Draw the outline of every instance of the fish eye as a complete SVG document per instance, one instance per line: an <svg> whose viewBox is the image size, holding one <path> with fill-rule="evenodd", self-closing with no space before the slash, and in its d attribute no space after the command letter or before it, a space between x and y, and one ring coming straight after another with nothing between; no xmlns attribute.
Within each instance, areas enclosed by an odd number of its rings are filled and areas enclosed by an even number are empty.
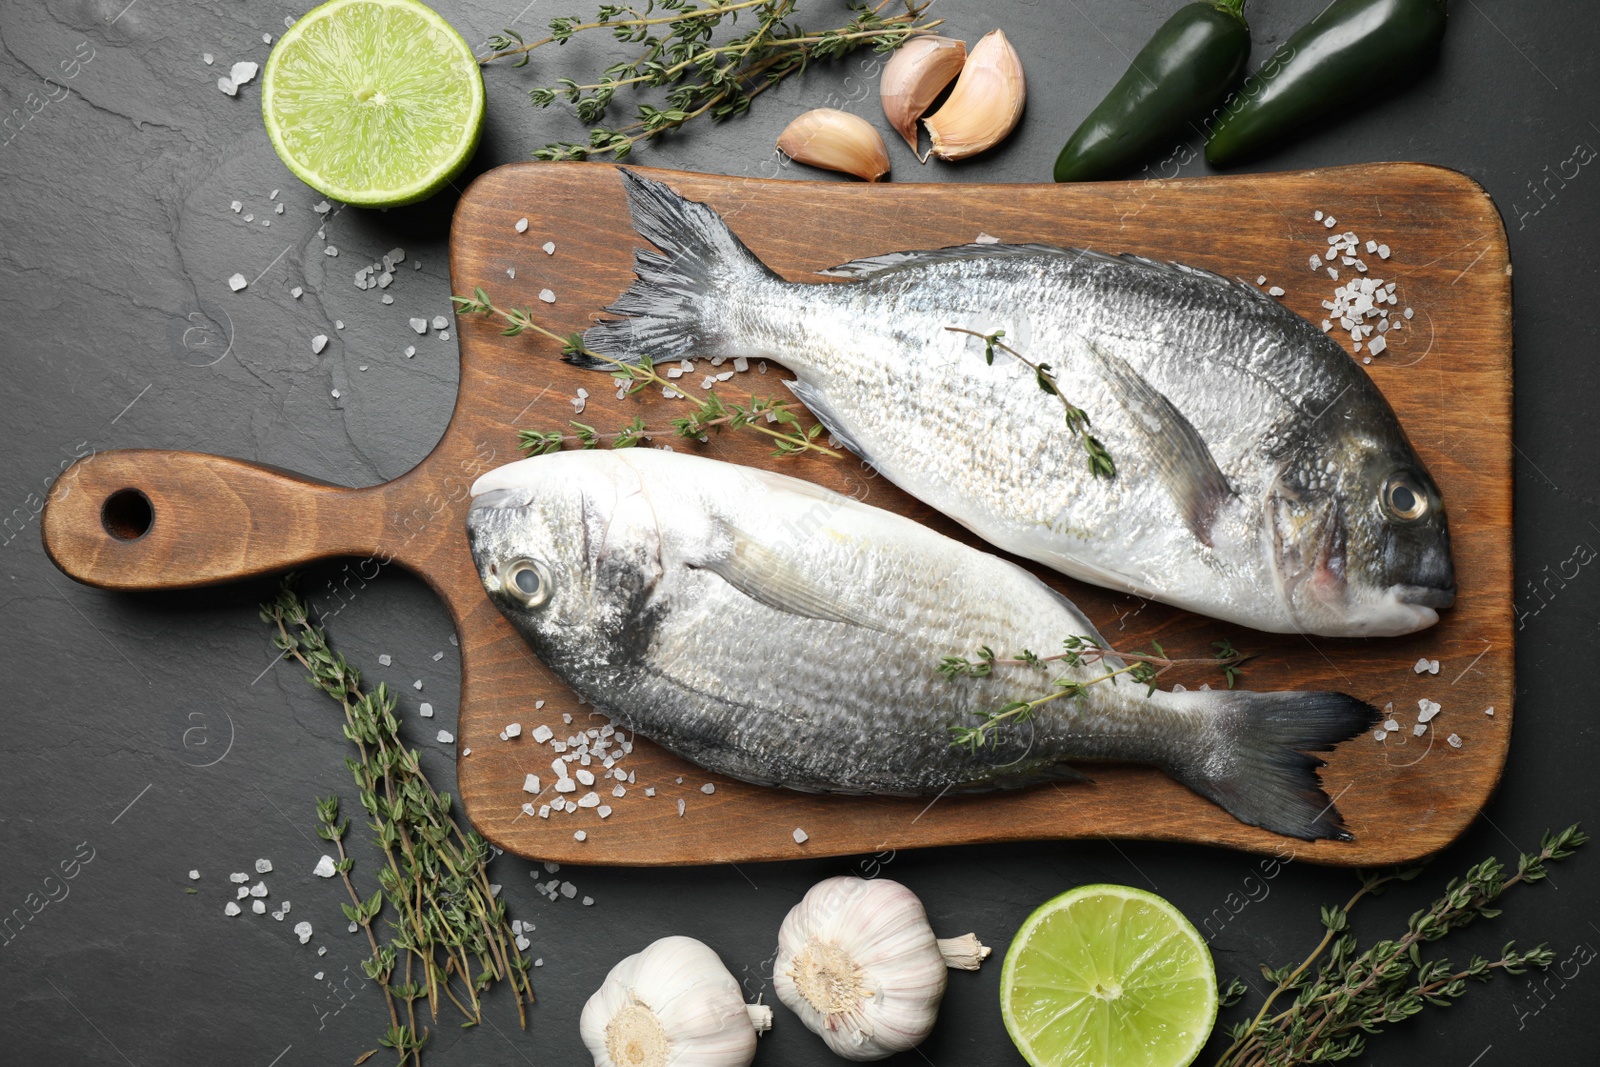
<svg viewBox="0 0 1600 1067"><path fill-rule="evenodd" d="M1428 500L1424 491L1411 479L1403 475L1397 475L1390 478L1383 488L1382 499L1385 507L1392 517L1404 521L1414 521L1423 517L1428 511Z"/></svg>
<svg viewBox="0 0 1600 1067"><path fill-rule="evenodd" d="M518 559L507 567L502 585L507 592L527 607L538 607L547 601L552 590L552 581L547 568L542 562L530 559Z"/></svg>

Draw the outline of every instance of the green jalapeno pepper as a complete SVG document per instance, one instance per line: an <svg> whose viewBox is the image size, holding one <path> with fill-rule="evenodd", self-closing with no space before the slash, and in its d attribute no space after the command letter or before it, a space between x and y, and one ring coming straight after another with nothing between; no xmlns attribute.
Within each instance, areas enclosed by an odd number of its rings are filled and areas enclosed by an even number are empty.
<svg viewBox="0 0 1600 1067"><path fill-rule="evenodd" d="M1186 127L1214 109L1236 83L1248 59L1251 39L1242 12L1244 0L1202 0L1182 6L1155 34L1134 59L1129 69L1071 136L1055 162L1054 177L1057 182L1093 180L1118 176L1186 134Z"/></svg>
<svg viewBox="0 0 1600 1067"><path fill-rule="evenodd" d="M1229 103L1207 142L1206 157L1213 165L1227 165L1252 156L1342 107L1420 75L1436 58L1446 26L1446 0L1336 0L1287 40Z"/></svg>

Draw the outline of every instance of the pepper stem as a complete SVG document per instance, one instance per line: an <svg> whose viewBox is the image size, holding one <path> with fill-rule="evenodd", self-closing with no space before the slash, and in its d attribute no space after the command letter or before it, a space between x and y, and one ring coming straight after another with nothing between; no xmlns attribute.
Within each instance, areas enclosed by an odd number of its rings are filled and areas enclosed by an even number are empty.
<svg viewBox="0 0 1600 1067"><path fill-rule="evenodd" d="M990 955L992 950L980 942L974 932L954 938L937 940L938 947L947 967L951 969L978 970L984 960Z"/></svg>
<svg viewBox="0 0 1600 1067"><path fill-rule="evenodd" d="M1211 6L1224 13L1229 14L1243 21L1243 9L1247 0L1210 0Z"/></svg>

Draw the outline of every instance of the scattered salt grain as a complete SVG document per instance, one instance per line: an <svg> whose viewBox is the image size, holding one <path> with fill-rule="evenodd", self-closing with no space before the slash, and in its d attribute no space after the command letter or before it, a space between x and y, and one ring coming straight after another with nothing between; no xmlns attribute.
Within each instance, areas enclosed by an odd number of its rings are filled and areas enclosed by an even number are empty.
<svg viewBox="0 0 1600 1067"><path fill-rule="evenodd" d="M557 300L552 290L546 288L539 292L539 299L543 302L552 304Z"/></svg>
<svg viewBox="0 0 1600 1067"><path fill-rule="evenodd" d="M423 684L422 680L418 679L413 682L413 688L418 691L421 691L423 688Z"/></svg>
<svg viewBox="0 0 1600 1067"><path fill-rule="evenodd" d="M519 233L523 233L527 231L529 224L529 220L525 217L521 217L515 224L515 230Z"/></svg>
<svg viewBox="0 0 1600 1067"><path fill-rule="evenodd" d="M273 865L269 859L262 858L255 861L254 867L256 872L262 874L271 873L273 869Z"/></svg>
<svg viewBox="0 0 1600 1067"><path fill-rule="evenodd" d="M266 906L264 901L258 899L252 901L251 906L252 913L259 915L266 913Z"/></svg>
<svg viewBox="0 0 1600 1067"><path fill-rule="evenodd" d="M1274 286L1268 290L1269 295L1276 297L1281 297L1285 295L1285 291L1282 287Z"/></svg>
<svg viewBox="0 0 1600 1067"><path fill-rule="evenodd" d="M317 971L313 977L315 981L322 981L324 978L324 971Z"/></svg>
<svg viewBox="0 0 1600 1067"><path fill-rule="evenodd" d="M442 330L448 327L449 323L448 319L442 315L435 315L432 320L432 325L435 330Z"/></svg>
<svg viewBox="0 0 1600 1067"><path fill-rule="evenodd" d="M1418 660L1413 666L1414 673L1419 674L1423 673L1428 669L1429 663L1428 658L1424 657Z"/></svg>
<svg viewBox="0 0 1600 1067"><path fill-rule="evenodd" d="M432 717L434 713L431 703L424 702L419 705L419 713L421 717Z"/></svg>
<svg viewBox="0 0 1600 1067"><path fill-rule="evenodd" d="M226 916L233 917L241 914L241 910L237 903L230 901L225 905L224 912Z"/></svg>
<svg viewBox="0 0 1600 1067"><path fill-rule="evenodd" d="M1381 742L1385 740L1387 736L1386 730L1381 729L1374 730L1374 739L1379 742Z"/></svg>
<svg viewBox="0 0 1600 1067"><path fill-rule="evenodd" d="M1493 717L1495 713L1495 709L1493 705L1486 707L1484 713L1486 716Z"/></svg>
<svg viewBox="0 0 1600 1067"><path fill-rule="evenodd" d="M570 793L575 791L577 787L577 783L572 779L568 777L561 777L556 781L555 788L559 793Z"/></svg>
<svg viewBox="0 0 1600 1067"><path fill-rule="evenodd" d="M313 928L311 923L306 921L301 921L294 927L294 931L298 938L301 944L307 944L313 935Z"/></svg>
<svg viewBox="0 0 1600 1067"><path fill-rule="evenodd" d="M1381 335L1371 339L1368 343L1368 348L1372 355L1380 355L1387 347L1387 340Z"/></svg>
<svg viewBox="0 0 1600 1067"><path fill-rule="evenodd" d="M263 898L267 896L269 891L264 882L260 882L250 887L249 892L250 896L257 898Z"/></svg>
<svg viewBox="0 0 1600 1067"><path fill-rule="evenodd" d="M1437 715L1441 709L1441 705L1425 698L1418 701L1419 708L1418 721L1424 723L1428 722Z"/></svg>
<svg viewBox="0 0 1600 1067"><path fill-rule="evenodd" d="M1419 737L1423 735L1428 729L1427 725L1423 723L1418 723L1413 726L1413 735Z"/></svg>
<svg viewBox="0 0 1600 1067"><path fill-rule="evenodd" d="M215 56L211 53L203 53L202 60L206 65L210 65L214 64Z"/></svg>
<svg viewBox="0 0 1600 1067"><path fill-rule="evenodd" d="M200 880L200 873L197 869L193 869L188 873L188 877L192 880Z"/></svg>
<svg viewBox="0 0 1600 1067"><path fill-rule="evenodd" d="M1320 210L1315 210L1312 217L1314 221L1322 221L1324 217L1324 212Z"/></svg>
<svg viewBox="0 0 1600 1067"><path fill-rule="evenodd" d="M542 250L548 255L553 255L556 249L556 246L554 242L547 242L542 246Z"/></svg>
<svg viewBox="0 0 1600 1067"><path fill-rule="evenodd" d="M1391 247L1386 244L1380 244L1376 251L1380 258L1386 260L1391 256Z"/></svg>
<svg viewBox="0 0 1600 1067"><path fill-rule="evenodd" d="M574 832L574 839L579 842L585 841L587 837L586 831L580 829Z"/></svg>
<svg viewBox="0 0 1600 1067"><path fill-rule="evenodd" d="M706 783L701 786L701 791L705 794L709 795L715 793L715 785L712 783Z"/></svg>
<svg viewBox="0 0 1600 1067"><path fill-rule="evenodd" d="M335 389L331 390L331 394L332 398L337 399L341 398L341 393L339 389Z"/></svg>
<svg viewBox="0 0 1600 1067"><path fill-rule="evenodd" d="M444 730L439 730L437 737L438 742L446 744L453 743L455 739L453 735L449 732Z"/></svg>
<svg viewBox="0 0 1600 1067"><path fill-rule="evenodd" d="M249 898L250 893L249 886L240 886L237 891L236 898L241 900Z"/></svg>
<svg viewBox="0 0 1600 1067"><path fill-rule="evenodd" d="M335 246L329 243L323 250L325 255L331 257L337 257L339 254L339 249Z"/></svg>
<svg viewBox="0 0 1600 1067"><path fill-rule="evenodd" d="M585 906L592 906L594 903L594 899L589 896L584 896L581 903Z"/></svg>
<svg viewBox="0 0 1600 1067"><path fill-rule="evenodd" d="M291 288L290 293L294 299L300 299L303 294L303 288L298 286Z"/></svg>
<svg viewBox="0 0 1600 1067"><path fill-rule="evenodd" d="M426 318L417 317L409 319L409 323L412 329L419 335L426 335L428 328L428 324Z"/></svg>
<svg viewBox="0 0 1600 1067"><path fill-rule="evenodd" d="M324 200L313 206L313 211L319 214L326 214L330 211L331 207L328 201Z"/></svg>
<svg viewBox="0 0 1600 1067"><path fill-rule="evenodd" d="M804 844L810 837L804 829L796 827L791 834L796 844Z"/></svg>
<svg viewBox="0 0 1600 1067"><path fill-rule="evenodd" d="M216 84L218 89L227 95L232 96L237 96L237 87L228 77L218 77Z"/></svg>
<svg viewBox="0 0 1600 1067"><path fill-rule="evenodd" d="M230 881L234 883L244 883L248 881L248 874L244 872L236 872L230 875Z"/></svg>
<svg viewBox="0 0 1600 1067"><path fill-rule="evenodd" d="M388 666L392 665L392 657L388 654L381 654L378 658L380 665L384 666Z"/></svg>
<svg viewBox="0 0 1600 1067"><path fill-rule="evenodd" d="M319 334L312 337L311 347L314 354L320 354L325 348L328 342L328 337L324 334Z"/></svg>
<svg viewBox="0 0 1600 1067"><path fill-rule="evenodd" d="M1385 729L1391 732L1398 732L1400 729L1400 724L1394 718L1390 718L1385 721L1383 725Z"/></svg>
<svg viewBox="0 0 1600 1067"><path fill-rule="evenodd" d="M974 240L974 244L994 244L999 243L999 239L981 231Z"/></svg>
<svg viewBox="0 0 1600 1067"><path fill-rule="evenodd" d="M231 290L235 292L242 290L246 287L248 283L242 273L236 273L228 279L228 284Z"/></svg>
<svg viewBox="0 0 1600 1067"><path fill-rule="evenodd" d="M324 878L332 878L336 872L335 862L331 856L324 854L319 860L313 870L314 875Z"/></svg>
<svg viewBox="0 0 1600 1067"><path fill-rule="evenodd" d="M517 737L521 735L522 728L520 723L511 723L506 726L504 731L505 735L508 739Z"/></svg>
<svg viewBox="0 0 1600 1067"><path fill-rule="evenodd" d="M656 791L654 787L647 787L645 790L645 795L648 797L653 797L656 795Z"/></svg>
<svg viewBox="0 0 1600 1067"><path fill-rule="evenodd" d="M580 768L575 773L576 780L586 786L592 786L595 781L595 776L591 771Z"/></svg>
<svg viewBox="0 0 1600 1067"><path fill-rule="evenodd" d="M579 808L594 808L599 806L601 802L597 793L590 791L578 800L577 804Z"/></svg>
<svg viewBox="0 0 1600 1067"><path fill-rule="evenodd" d="M1265 275L1259 275L1255 283L1259 286L1266 284L1267 279Z"/></svg>
<svg viewBox="0 0 1600 1067"><path fill-rule="evenodd" d="M537 794L541 791L541 780L539 776L535 774L529 773L526 774L523 788L526 793Z"/></svg>
<svg viewBox="0 0 1600 1067"><path fill-rule="evenodd" d="M677 800L677 806L678 814L680 817L684 816L686 809L686 802L681 798Z"/></svg>
<svg viewBox="0 0 1600 1067"><path fill-rule="evenodd" d="M1337 224L1337 219L1330 215L1324 217L1322 221L1325 227L1331 229Z"/></svg>
<svg viewBox="0 0 1600 1067"><path fill-rule="evenodd" d="M532 731L530 735L535 742L544 743L550 740L553 735L553 732L548 725L541 724Z"/></svg>
<svg viewBox="0 0 1600 1067"><path fill-rule="evenodd" d="M1446 738L1448 744L1453 748L1458 749L1462 747L1462 740L1457 734L1453 733Z"/></svg>
<svg viewBox="0 0 1600 1067"><path fill-rule="evenodd" d="M324 956L327 950L325 946L319 946L317 952L317 956Z"/></svg>
<svg viewBox="0 0 1600 1067"><path fill-rule="evenodd" d="M404 353L408 359L414 357L416 350L415 346L408 345L404 350Z"/></svg>
<svg viewBox="0 0 1600 1067"><path fill-rule="evenodd" d="M1411 320L1414 316L1414 310L1410 307L1406 307L1403 312L1403 317L1407 320Z"/></svg>

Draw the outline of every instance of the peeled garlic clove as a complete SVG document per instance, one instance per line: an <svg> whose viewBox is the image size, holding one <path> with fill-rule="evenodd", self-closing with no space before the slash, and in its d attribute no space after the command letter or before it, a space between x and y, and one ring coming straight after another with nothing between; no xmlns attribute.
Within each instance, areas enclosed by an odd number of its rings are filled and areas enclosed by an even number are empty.
<svg viewBox="0 0 1600 1067"><path fill-rule="evenodd" d="M841 1058L859 1061L880 1059L915 1046L931 1033L946 985L948 968L974 969L989 952L973 935L942 941L935 937L920 901L908 888L891 880L845 876L827 879L812 888L781 924L773 983L778 997Z"/></svg>
<svg viewBox="0 0 1600 1067"><path fill-rule="evenodd" d="M929 35L912 38L898 49L885 67L880 82L880 95L885 116L915 152L917 148L918 135L916 123L938 95L961 72L967 53L964 41Z"/></svg>
<svg viewBox="0 0 1600 1067"><path fill-rule="evenodd" d="M597 1067L738 1067L748 1067L754 1057L758 1034L770 1029L772 1013L768 1006L745 1004L740 986L712 949L694 938L674 936L663 938L617 964L585 1006L580 1019L580 1033Z"/></svg>
<svg viewBox="0 0 1600 1067"><path fill-rule="evenodd" d="M778 138L777 147L792 159L809 165L851 174L870 182L877 181L889 172L890 165L884 141L875 128L859 117L836 109L821 108L809 111L795 118Z"/></svg>
<svg viewBox="0 0 1600 1067"><path fill-rule="evenodd" d="M968 56L954 88L942 107L934 114L923 120L932 141L931 154L946 160L964 159L992 147L1007 136L1018 124L1026 98L1025 81L1019 57L1001 29L983 36Z"/></svg>

